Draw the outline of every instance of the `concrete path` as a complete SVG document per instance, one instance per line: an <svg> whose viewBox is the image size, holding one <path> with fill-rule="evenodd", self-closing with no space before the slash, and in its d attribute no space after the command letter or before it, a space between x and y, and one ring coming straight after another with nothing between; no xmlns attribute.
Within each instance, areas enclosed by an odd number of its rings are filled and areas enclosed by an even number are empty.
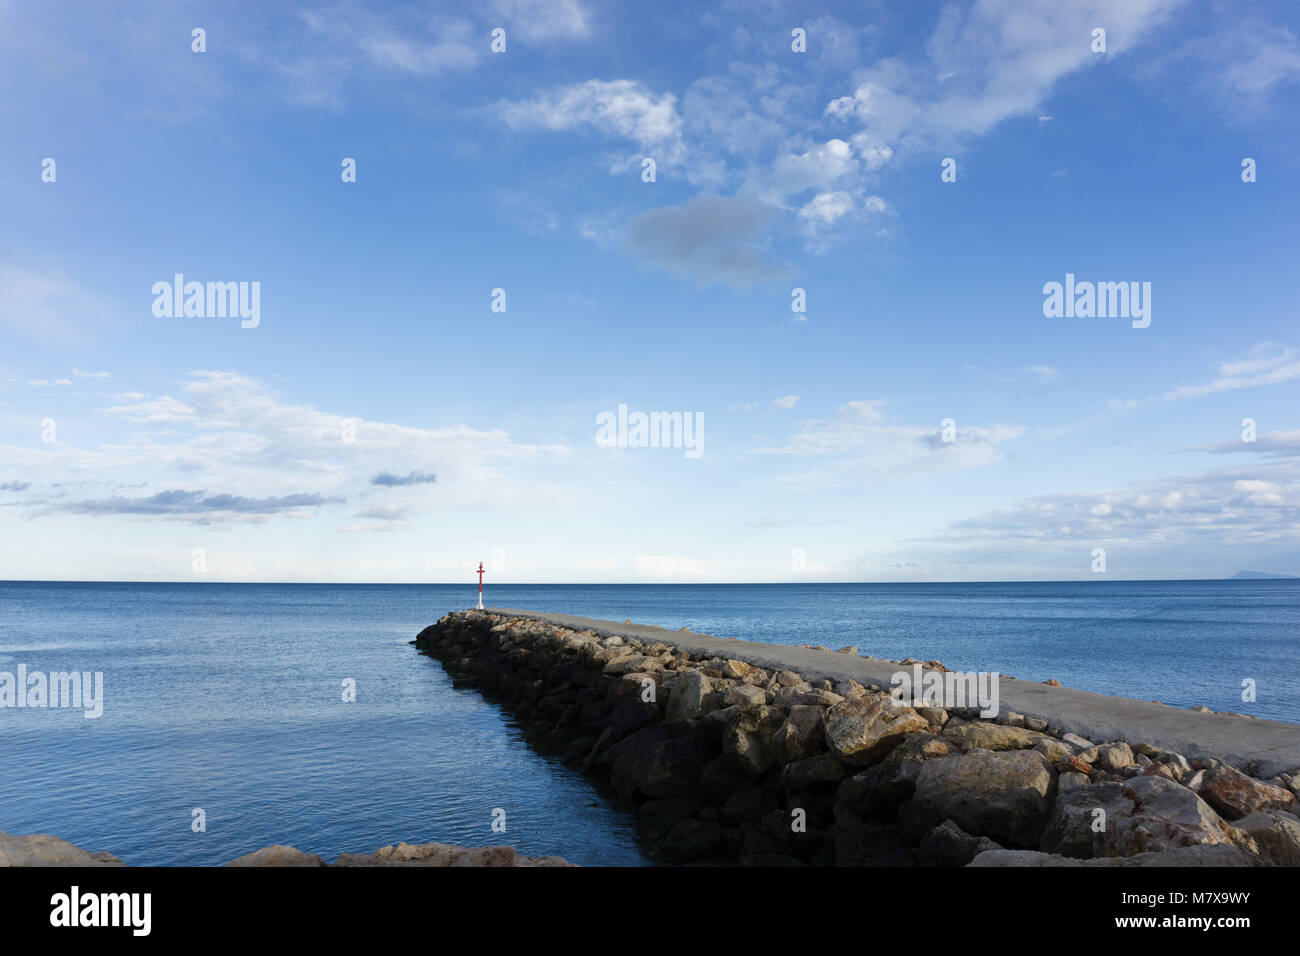
<svg viewBox="0 0 1300 956"><path fill-rule="evenodd" d="M1001 708L1045 720L1098 743L1123 740L1134 744L1143 742L1191 757L1214 756L1242 769L1255 762L1255 773L1265 778L1300 769L1300 725L1197 712L1148 701L1118 697L1002 677L999 683ZM591 630L602 636L619 636L662 642L687 652L741 660L770 669L790 669L815 680L851 678L865 684L891 685L891 675L906 668L883 661L797 647L738 640L663 628L516 609L488 608L489 613L534 619L581 631Z"/></svg>

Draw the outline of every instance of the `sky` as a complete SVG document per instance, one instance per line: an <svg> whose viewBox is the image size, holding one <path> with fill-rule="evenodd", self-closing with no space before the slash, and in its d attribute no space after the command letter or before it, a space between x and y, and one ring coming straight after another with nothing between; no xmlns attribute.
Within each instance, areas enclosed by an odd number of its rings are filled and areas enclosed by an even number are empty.
<svg viewBox="0 0 1300 956"><path fill-rule="evenodd" d="M853 582L1218 578L1246 569L1300 574L1300 330L1295 319L1300 191L1300 14L1292 3L1171 0L654 4L488 0L479 4L0 3L0 580L473 582L481 560L491 582ZM1145 316L1053 314L1049 284L1123 283ZM245 313L225 310L221 283L243 283ZM655 413L664 441L649 445L637 415ZM177 274L200 291L166 302Z"/></svg>

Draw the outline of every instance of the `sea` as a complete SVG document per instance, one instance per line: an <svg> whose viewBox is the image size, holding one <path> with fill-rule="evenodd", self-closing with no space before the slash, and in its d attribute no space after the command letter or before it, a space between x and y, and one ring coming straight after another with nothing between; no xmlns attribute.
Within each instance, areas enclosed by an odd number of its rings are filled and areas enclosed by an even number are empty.
<svg viewBox="0 0 1300 956"><path fill-rule="evenodd" d="M582 865L648 865L630 814L612 805L580 773L530 749L513 719L472 689L454 688L440 664L407 643L443 614L475 605L476 583L466 585L325 585L0 582L0 673L77 671L103 674L102 715L88 719L80 709L0 708L0 831L55 834L87 850L108 850L132 865L215 865L276 842L333 858L401 842L435 841L471 846L511 843L525 856L558 855ZM996 671L1026 680L1056 679L1070 687L1300 723L1300 579L1157 582L721 585L488 585L486 604L657 625L780 644L852 645L875 658L938 660L955 669ZM1243 702L1243 681L1253 681L1256 700Z"/></svg>

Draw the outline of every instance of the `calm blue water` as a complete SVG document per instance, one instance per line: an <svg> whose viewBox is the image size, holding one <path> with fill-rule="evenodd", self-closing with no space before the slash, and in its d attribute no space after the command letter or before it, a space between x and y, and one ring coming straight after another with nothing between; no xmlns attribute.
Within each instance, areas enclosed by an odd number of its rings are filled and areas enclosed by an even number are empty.
<svg viewBox="0 0 1300 956"><path fill-rule="evenodd" d="M78 711L0 709L0 831L51 832L88 849L110 849L131 864L216 864L273 842L288 843L328 858L406 840L483 845L510 841L527 855L557 854L587 865L644 863L629 817L610 810L579 774L529 750L508 718L472 691L454 690L439 664L419 655L406 642L447 611L473 605L476 587L375 585L65 584L0 582L0 671L103 671L105 684L104 717L88 721ZM1026 679L1056 678L1072 687L1300 722L1300 581L859 585L718 585L500 586L489 589L488 603L647 623L778 643L854 644L874 657L940 659L953 668L996 670ZM1259 684L1256 705L1240 702L1240 681L1249 676ZM191 809L206 810L207 833L191 833ZM491 833L491 813L506 809L507 833ZM356 680L357 702L341 702L341 681Z"/></svg>

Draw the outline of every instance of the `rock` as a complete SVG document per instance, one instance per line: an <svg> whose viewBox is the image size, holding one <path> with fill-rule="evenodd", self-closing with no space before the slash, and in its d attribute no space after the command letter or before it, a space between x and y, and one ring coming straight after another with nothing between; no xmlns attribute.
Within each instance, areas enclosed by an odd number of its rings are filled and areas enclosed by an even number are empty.
<svg viewBox="0 0 1300 956"><path fill-rule="evenodd" d="M1117 772L1135 763L1134 755L1127 743L1117 742L1103 745L1098 747L1098 755L1094 763L1103 769L1112 772Z"/></svg>
<svg viewBox="0 0 1300 956"><path fill-rule="evenodd" d="M552 856L535 858L519 857L512 845L468 848L432 842L418 845L402 843L382 848L371 854L341 854L334 865L341 867L456 867L565 867L574 866L561 858Z"/></svg>
<svg viewBox="0 0 1300 956"><path fill-rule="evenodd" d="M927 866L966 866L982 851L1002 849L1000 845L986 837L975 837L968 834L949 819L926 833L920 844L921 861Z"/></svg>
<svg viewBox="0 0 1300 956"><path fill-rule="evenodd" d="M858 657L859 652L856 646L847 645L839 649L836 653Z"/></svg>
<svg viewBox="0 0 1300 956"><path fill-rule="evenodd" d="M751 673L755 666L743 661L727 659L719 662L715 665L723 678L735 680L742 680Z"/></svg>
<svg viewBox="0 0 1300 956"><path fill-rule="evenodd" d="M657 859L674 863L692 862L719 855L727 846L727 835L724 827L715 822L698 819L687 819L679 822L671 830L655 847L653 854Z"/></svg>
<svg viewBox="0 0 1300 956"><path fill-rule="evenodd" d="M1058 795L1051 815L1043 831L1039 846L1041 850L1070 857L1087 858L1106 855L1110 843L1108 833L1120 817L1132 813L1134 803L1123 795L1122 785L1115 783L1089 784L1085 783L1068 787L1058 781ZM1099 809L1103 815L1096 814Z"/></svg>
<svg viewBox="0 0 1300 956"><path fill-rule="evenodd" d="M638 731L610 749L614 757L611 770L611 783L623 799L630 799L638 792L649 798L692 796L697 788L702 770L709 760L707 745L702 738L693 734L676 738L671 738L665 728L657 726Z"/></svg>
<svg viewBox="0 0 1300 956"><path fill-rule="evenodd" d="M1143 768L1138 776L1151 777L1157 777L1174 782L1178 782L1174 777L1173 772L1164 764L1157 762L1153 762L1150 766Z"/></svg>
<svg viewBox="0 0 1300 956"><path fill-rule="evenodd" d="M775 808L777 796L757 784L747 781L738 784L727 798L722 808L722 817L729 822L755 825L764 814Z"/></svg>
<svg viewBox="0 0 1300 956"><path fill-rule="evenodd" d="M603 669L603 673L611 675L622 675L640 670L646 663L648 659L643 655L634 651L617 654L606 663Z"/></svg>
<svg viewBox="0 0 1300 956"><path fill-rule="evenodd" d="M1200 845L1172 849L1161 852L1146 852L1127 857L1098 858L1083 860L1035 851L1021 850L994 850L981 853L968 865L974 867L1239 867L1259 866L1260 862L1249 854L1234 846L1220 845Z"/></svg>
<svg viewBox="0 0 1300 956"><path fill-rule="evenodd" d="M1191 791L1177 783L1159 776L1138 776L1122 784L1122 796L1133 803L1133 809L1108 821L1105 842L1099 855L1114 856L1127 856L1146 851L1158 851L1180 846L1233 843L1234 832L1205 801Z"/></svg>
<svg viewBox="0 0 1300 956"><path fill-rule="evenodd" d="M1276 866L1300 867L1300 822L1288 813L1280 812L1256 812L1235 821L1234 828L1245 836L1236 843Z"/></svg>
<svg viewBox="0 0 1300 956"><path fill-rule="evenodd" d="M637 810L637 823L647 842L651 845L657 844L682 820L695 818L707 806L702 800L687 798L670 798L645 801Z"/></svg>
<svg viewBox="0 0 1300 956"><path fill-rule="evenodd" d="M775 761L767 747L762 736L739 727L733 727L728 730L724 738L722 753L731 766L746 776L753 778L758 777L773 765Z"/></svg>
<svg viewBox="0 0 1300 956"><path fill-rule="evenodd" d="M0 867L6 867L125 866L117 856L105 851L87 852L62 839L47 834L15 835L0 831Z"/></svg>
<svg viewBox="0 0 1300 956"><path fill-rule="evenodd" d="M774 758L766 742L779 727L783 718L782 712L774 707L762 705L742 710L738 707L727 708L728 720L723 733L721 745L722 755L730 767L749 778L758 778L775 763Z"/></svg>
<svg viewBox="0 0 1300 956"><path fill-rule="evenodd" d="M1075 787L1087 785L1090 781L1090 777L1081 773L1070 771L1069 772L1059 773L1057 780L1058 792L1063 792Z"/></svg>
<svg viewBox="0 0 1300 956"><path fill-rule="evenodd" d="M766 704L767 700L766 694L763 689L749 684L740 684L726 691L723 700L725 705L730 706L734 705L744 708L756 707Z"/></svg>
<svg viewBox="0 0 1300 956"><path fill-rule="evenodd" d="M1083 751L1090 749L1094 746L1092 742L1073 733L1067 733L1061 736L1062 741L1074 747L1077 753Z"/></svg>
<svg viewBox="0 0 1300 956"><path fill-rule="evenodd" d="M909 853L901 848L902 837L897 828L891 825L872 822L837 832L834 838L834 861L836 866L890 866L920 861L908 859Z"/></svg>
<svg viewBox="0 0 1300 956"><path fill-rule="evenodd" d="M816 688L799 694L792 699L791 704L829 708L841 702L845 698L829 690L822 688Z"/></svg>
<svg viewBox="0 0 1300 956"><path fill-rule="evenodd" d="M1024 726L1028 729L1043 732L1047 731L1049 723L1046 719L1026 716L1024 719Z"/></svg>
<svg viewBox="0 0 1300 956"><path fill-rule="evenodd" d="M1052 764L1058 764L1061 760L1074 755L1074 750L1069 745L1050 737L1044 737L1035 744L1033 749L1043 754Z"/></svg>
<svg viewBox="0 0 1300 956"><path fill-rule="evenodd" d="M849 679L844 679L835 683L833 690L840 697L848 699L866 696L868 692L866 688L855 680Z"/></svg>
<svg viewBox="0 0 1300 956"><path fill-rule="evenodd" d="M818 706L795 705L790 708L788 717L768 740L768 746L776 762L781 766L813 756L822 751L824 744L823 710Z"/></svg>
<svg viewBox="0 0 1300 956"><path fill-rule="evenodd" d="M899 704L886 695L842 701L829 709L825 716L825 739L828 749L846 762L858 766L866 766L883 758L898 744L907 733L924 730L930 725L910 707Z"/></svg>
<svg viewBox="0 0 1300 956"><path fill-rule="evenodd" d="M1295 804L1295 796L1287 789L1259 781L1225 764L1221 764L1204 772L1199 792L1206 802L1226 818L1232 820L1254 813L1289 809Z"/></svg>
<svg viewBox="0 0 1300 956"><path fill-rule="evenodd" d="M794 685L783 686L775 693L774 703L779 706L789 706L805 693L812 692L813 688L809 683L802 683Z"/></svg>
<svg viewBox="0 0 1300 956"><path fill-rule="evenodd" d="M945 732L945 736L960 741L964 750L980 748L992 751L1003 751L1032 748L1040 741L1048 739L1045 734L1021 728L982 721L974 721Z"/></svg>
<svg viewBox="0 0 1300 956"><path fill-rule="evenodd" d="M1057 764L1057 769L1061 772L1073 772L1081 774L1085 776L1090 776L1092 772L1092 767L1080 757L1076 756L1067 756L1062 758Z"/></svg>
<svg viewBox="0 0 1300 956"><path fill-rule="evenodd" d="M938 707L928 707L920 706L915 708L918 714L926 720L929 725L942 728L947 722L949 718L949 714L945 709Z"/></svg>
<svg viewBox="0 0 1300 956"><path fill-rule="evenodd" d="M715 805L723 805L736 789L750 784L749 779L739 773L724 758L720 757L709 762L702 771L699 786L701 795Z"/></svg>
<svg viewBox="0 0 1300 956"><path fill-rule="evenodd" d="M968 833L987 836L1001 843L1019 846L1036 846L1051 805L1054 771L1043 755L1031 750L995 753L972 753L929 760L923 763L915 781L915 790L911 804L906 808L913 830L929 829L949 819Z"/></svg>
<svg viewBox="0 0 1300 956"><path fill-rule="evenodd" d="M710 680L701 672L694 670L686 670L673 683L665 715L666 722L674 723L701 717L705 696L713 690Z"/></svg>
<svg viewBox="0 0 1300 956"><path fill-rule="evenodd" d="M845 779L846 771L844 766L837 758L829 754L823 754L794 761L785 765L782 774L782 783L788 792L800 792L828 786L835 786Z"/></svg>
<svg viewBox="0 0 1300 956"><path fill-rule="evenodd" d="M327 865L324 859L317 855L305 853L291 846L276 844L241 856L227 863L227 867L323 867ZM407 844L399 844L404 848Z"/></svg>

